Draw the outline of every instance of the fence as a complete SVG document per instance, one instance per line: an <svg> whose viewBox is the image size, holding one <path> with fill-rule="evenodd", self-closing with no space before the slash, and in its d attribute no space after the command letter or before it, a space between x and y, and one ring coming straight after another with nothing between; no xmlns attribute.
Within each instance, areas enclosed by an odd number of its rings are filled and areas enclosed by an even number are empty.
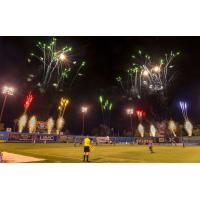
<svg viewBox="0 0 200 200"><path fill-rule="evenodd" d="M0 131L0 142L9 143L59 143L57 142L73 143L77 144L78 143L82 143L84 136L68 135L38 134L21 133ZM154 143L163 144L170 144L173 142L180 143L184 142L187 145L200 145L200 136L196 136L186 137L188 136L172 138L170 137L142 137L144 138L138 137L99 137L91 136L92 142L95 143L99 144L104 143L102 144L109 143L120 143L141 144L147 144L149 140L153 140Z"/></svg>
<svg viewBox="0 0 200 200"><path fill-rule="evenodd" d="M52 143L59 142L59 137L58 135L40 134L34 134L24 133L6 132L0 132L0 140L1 142L12 143L34 143L32 142L41 143Z"/></svg>

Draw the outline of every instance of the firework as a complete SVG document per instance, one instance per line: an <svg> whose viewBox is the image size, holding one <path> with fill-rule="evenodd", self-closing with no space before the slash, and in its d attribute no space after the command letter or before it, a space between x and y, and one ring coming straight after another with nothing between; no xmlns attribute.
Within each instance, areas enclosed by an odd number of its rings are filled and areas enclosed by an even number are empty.
<svg viewBox="0 0 200 200"><path fill-rule="evenodd" d="M61 131L63 127L65 122L63 117L61 115L57 120L57 123L56 126L59 133Z"/></svg>
<svg viewBox="0 0 200 200"><path fill-rule="evenodd" d="M24 114L19 118L18 123L18 132L22 133L24 128L25 128L27 121L27 116L28 115Z"/></svg>
<svg viewBox="0 0 200 200"><path fill-rule="evenodd" d="M62 116L62 118L64 114L67 106L69 103L69 99L64 98L62 97L59 104L58 108L59 112L59 116Z"/></svg>
<svg viewBox="0 0 200 200"><path fill-rule="evenodd" d="M172 120L170 120L168 124L168 128L173 135L174 135L175 138L176 136L176 129L177 131L176 123Z"/></svg>
<svg viewBox="0 0 200 200"><path fill-rule="evenodd" d="M109 125L110 127L111 114L113 107L113 103L108 99L102 96L99 96L99 101L101 108L103 118L103 122L104 126Z"/></svg>
<svg viewBox="0 0 200 200"><path fill-rule="evenodd" d="M150 135L151 137L155 137L156 135L157 130L156 129L154 125L152 123L150 126Z"/></svg>
<svg viewBox="0 0 200 200"><path fill-rule="evenodd" d="M28 124L29 129L29 133L35 133L37 125L37 120L35 116L32 116L29 121Z"/></svg>
<svg viewBox="0 0 200 200"><path fill-rule="evenodd" d="M31 52L31 56L37 58L41 64L41 69L42 75L38 77L40 80L37 84L37 85L40 89L41 92L45 92L46 89L51 85L53 86L60 91L62 91L62 89L64 81L68 80L69 87L71 88L75 80L79 75L82 68L85 67L86 63L85 61L79 62L73 59L72 48L71 46L65 46L62 48L58 49L57 46L57 42L56 38L54 38L49 42L51 43L46 43L38 42L36 46L41 50L41 55L37 55ZM32 81L34 77L29 76L27 80L28 82ZM31 59L29 59L29 62L31 62Z"/></svg>
<svg viewBox="0 0 200 200"><path fill-rule="evenodd" d="M51 132L54 126L54 121L52 117L48 119L47 124L47 128L48 134L51 134Z"/></svg>
<svg viewBox="0 0 200 200"><path fill-rule="evenodd" d="M24 105L24 112L26 112L29 108L30 107L33 100L33 96L31 91L26 95Z"/></svg>
<svg viewBox="0 0 200 200"><path fill-rule="evenodd" d="M125 95L131 99L134 97L141 98L142 92L142 90L147 90L151 93L157 93L166 92L167 89L169 85L174 78L174 73L172 69L174 67L172 64L174 58L180 54L179 52L175 53L174 52L170 52L170 54L164 54L166 55L162 58L161 58L159 63L153 62L150 56L146 54L145 54L140 50L139 50L136 55L132 55L133 61L133 62L131 66L127 68L126 75L124 76L118 76L116 79L117 81L120 85Z"/></svg>
<svg viewBox="0 0 200 200"><path fill-rule="evenodd" d="M142 138L143 136L144 138L144 126L140 123L138 126L138 130Z"/></svg>
<svg viewBox="0 0 200 200"><path fill-rule="evenodd" d="M191 122L187 119L186 118L184 125L184 127L188 135L188 136L192 136L193 128L193 126Z"/></svg>
<svg viewBox="0 0 200 200"><path fill-rule="evenodd" d="M106 97L100 96L99 97L99 101L103 112L104 111L111 111L113 107L113 103L108 99L104 98Z"/></svg>
<svg viewBox="0 0 200 200"><path fill-rule="evenodd" d="M187 102L181 101L179 103L181 110L183 116L186 121L188 119L187 110L188 106Z"/></svg>
<svg viewBox="0 0 200 200"><path fill-rule="evenodd" d="M188 136L192 136L193 126L191 122L188 117L187 110L188 106L187 102L181 101L180 100L179 104L183 117L185 121L184 123L184 127L188 135Z"/></svg>
<svg viewBox="0 0 200 200"><path fill-rule="evenodd" d="M144 111L145 110L140 109L136 109L136 111L135 112L139 120L141 121L142 119L146 114Z"/></svg>

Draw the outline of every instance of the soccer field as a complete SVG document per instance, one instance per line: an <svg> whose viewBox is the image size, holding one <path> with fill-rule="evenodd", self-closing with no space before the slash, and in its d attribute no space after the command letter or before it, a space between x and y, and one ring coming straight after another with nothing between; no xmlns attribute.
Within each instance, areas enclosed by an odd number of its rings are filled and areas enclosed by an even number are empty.
<svg viewBox="0 0 200 200"><path fill-rule="evenodd" d="M184 148L181 146L154 146L155 153L151 154L150 153L147 146L142 146L126 144L117 144L115 145L101 145L95 146L94 150L91 153L90 159L92 163L155 163L175 163L200 162L200 146L187 146ZM6 143L0 143L0 150L6 152L39 158L46 160L40 162L55 163L75 163L82 162L83 148L84 147L80 146L74 147L73 144L67 144L63 143L59 144L28 144Z"/></svg>

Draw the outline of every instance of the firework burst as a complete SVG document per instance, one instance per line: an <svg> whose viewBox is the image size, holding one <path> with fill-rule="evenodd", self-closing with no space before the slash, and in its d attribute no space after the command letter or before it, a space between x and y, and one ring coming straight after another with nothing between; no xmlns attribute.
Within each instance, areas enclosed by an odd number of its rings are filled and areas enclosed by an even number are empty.
<svg viewBox="0 0 200 200"><path fill-rule="evenodd" d="M188 119L187 110L188 106L187 102L181 101L179 103L183 117L186 121Z"/></svg>
<svg viewBox="0 0 200 200"><path fill-rule="evenodd" d="M175 57L179 55L180 53L181 52L173 53L175 52L170 52L170 54L166 54L162 59L161 57L159 62L153 62L150 56L146 54L145 54L140 50L139 50L136 55L132 56L133 61L132 65L128 68L126 72L126 76L118 76L116 79L117 81L120 85L125 95L131 99L134 97L136 97L140 99L142 96L142 91L148 91L151 93L166 93L168 87L171 82L174 78L175 73L173 71L173 67L172 63Z"/></svg>
<svg viewBox="0 0 200 200"><path fill-rule="evenodd" d="M59 112L59 117L63 117L67 106L69 103L69 99L65 98L62 97L59 104L58 108Z"/></svg>
<svg viewBox="0 0 200 200"><path fill-rule="evenodd" d="M101 108L103 120L103 124L104 126L108 126L109 128L110 124L111 118L111 113L113 108L113 104L108 98L101 96L100 95L98 99L101 107Z"/></svg>
<svg viewBox="0 0 200 200"><path fill-rule="evenodd" d="M37 76L40 80L37 84L37 85L40 89L41 92L45 92L45 91L50 85L54 87L59 91L63 91L63 85L66 80L68 80L69 85L69 88L71 88L74 82L79 75L82 68L85 67L86 63L87 62L83 61L79 62L73 59L73 48L70 46L65 46L62 48L58 49L57 46L57 40L58 39L54 38L49 42L51 43L46 43L38 42L36 46L40 49L41 55L37 55L33 53L29 54L33 57L37 58L41 64L40 69L41 69L39 74L43 74L38 76ZM35 75L34 75L27 77L27 81L30 82L34 79ZM29 62L30 64L31 60L29 57Z"/></svg>
<svg viewBox="0 0 200 200"><path fill-rule="evenodd" d="M24 112L26 113L28 109L29 109L31 105L33 100L33 96L31 91L26 95L24 103Z"/></svg>

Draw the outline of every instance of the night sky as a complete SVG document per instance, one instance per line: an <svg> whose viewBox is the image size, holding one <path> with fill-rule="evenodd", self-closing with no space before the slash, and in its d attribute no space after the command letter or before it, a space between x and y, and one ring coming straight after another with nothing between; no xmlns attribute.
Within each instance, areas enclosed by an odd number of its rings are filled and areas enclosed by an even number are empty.
<svg viewBox="0 0 200 200"><path fill-rule="evenodd" d="M114 103L114 107L112 115L112 127L122 130L128 126L127 117L123 111L128 105L143 106L147 113L147 118L151 118L148 114L148 108L153 105L156 112L156 103L151 99L144 99L139 102L135 101L131 102L122 98L121 90L115 79L117 75L121 75L123 71L131 62L131 57L139 48L151 55L160 57L165 53L172 50L181 52L181 55L175 59L175 63L177 74L175 79L169 90L169 102L170 114L174 119L179 121L183 120L177 105L178 100L185 99L189 104L188 115L195 123L199 123L200 115L200 65L199 61L200 53L200 37L70 37L56 37L58 40L58 44L62 46L66 44L73 46L75 56L82 58L88 63L83 73L85 75L77 79L71 91L69 91L65 87L63 93L55 92L52 88L44 94L39 93L35 88L33 84L26 81L28 74L36 73L40 66L36 63L29 64L27 61L31 52L35 52L36 48L35 44L39 41L49 41L51 37L0 37L0 86L7 84L16 87L16 94L8 99L3 119L8 127L13 125L13 119L17 118L23 113L23 99L26 93L31 89L33 90L35 97L33 104L28 115L36 114L39 120L46 120L50 116L57 117L57 106L61 96L65 96L70 98L71 102L65 114L66 125L64 129L68 129L75 134L79 134L81 130L81 122L80 105L89 105L89 110L86 121L86 128L89 133L93 127L98 127L102 120L101 111L97 99L100 94L107 95ZM2 104L4 96L0 96L0 103Z"/></svg>

